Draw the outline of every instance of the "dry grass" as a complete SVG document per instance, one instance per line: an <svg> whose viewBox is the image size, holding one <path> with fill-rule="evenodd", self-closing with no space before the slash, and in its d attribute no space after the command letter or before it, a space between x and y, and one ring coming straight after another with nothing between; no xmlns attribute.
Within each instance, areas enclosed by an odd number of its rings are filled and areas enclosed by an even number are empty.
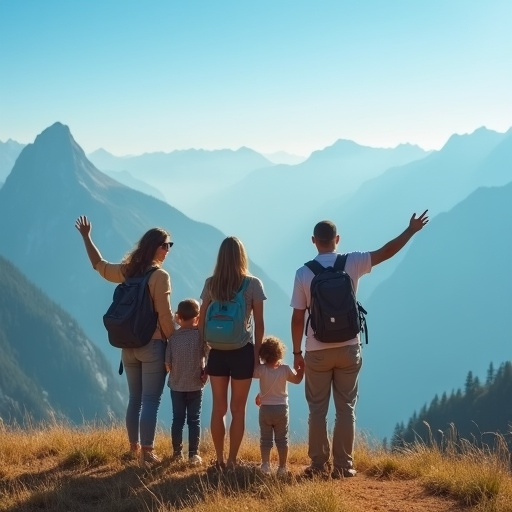
<svg viewBox="0 0 512 512"><path fill-rule="evenodd" d="M171 463L167 455L162 465L151 470L141 469L129 456L124 428L117 424L87 425L81 428L55 422L42 426L7 427L0 424L0 511L90 511L94 510L119 511L150 511L161 512L174 510L206 512L239 511L264 512L334 512L380 510L372 499L372 486L368 484L361 494L349 492L356 489L358 478L349 480L346 485L330 480L303 480L300 472L308 462L306 445L293 445L290 451L291 476L285 481L262 476L258 470L259 454L258 439L249 437L243 442L240 453L247 466L225 474L218 475L207 465L193 469L185 463ZM512 512L512 483L509 464L510 453L502 439L497 436L493 449L476 447L463 441L443 449L417 444L397 453L386 451L360 439L356 451L357 468L365 479L387 485L387 496L393 504L393 482L412 482L423 490L423 494L457 504L455 508L439 508L435 510L474 510L480 512ZM159 454L170 454L171 449L168 435L158 432L156 449ZM428 508L414 509L397 496L397 502L388 508L397 511L432 510ZM201 448L206 463L214 452L207 433Z"/></svg>

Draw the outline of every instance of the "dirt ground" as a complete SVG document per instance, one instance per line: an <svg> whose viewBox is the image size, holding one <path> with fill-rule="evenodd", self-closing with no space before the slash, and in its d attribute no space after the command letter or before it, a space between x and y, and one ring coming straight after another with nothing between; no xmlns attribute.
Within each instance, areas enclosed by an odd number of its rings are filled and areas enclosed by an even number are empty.
<svg viewBox="0 0 512 512"><path fill-rule="evenodd" d="M432 496L423 488L419 482L411 480L407 481L401 480L376 480L359 473L356 477L340 481L341 495L346 497L354 507L354 511L361 512L457 512L468 511L468 508L462 506L453 500L440 496Z"/></svg>

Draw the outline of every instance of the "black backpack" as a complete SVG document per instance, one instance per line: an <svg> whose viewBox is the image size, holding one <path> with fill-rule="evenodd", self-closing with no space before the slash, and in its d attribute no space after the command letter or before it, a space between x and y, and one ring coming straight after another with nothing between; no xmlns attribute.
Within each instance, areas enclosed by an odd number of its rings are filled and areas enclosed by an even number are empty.
<svg viewBox="0 0 512 512"><path fill-rule="evenodd" d="M108 334L108 338L111 345L118 348L139 348L149 343L157 325L157 314L154 309L153 301L149 291L148 282L151 275L157 268L153 267L142 276L130 277L116 287L113 296L113 302L103 317L103 321Z"/></svg>
<svg viewBox="0 0 512 512"><path fill-rule="evenodd" d="M311 282L311 300L308 320L306 324L305 334L307 334L308 325L310 321L315 338L322 342L328 343L348 341L356 337L359 332L365 331L366 343L368 343L368 331L365 316L367 312L356 299L350 276L344 271L347 258L346 254L342 255L338 254L334 266L324 267L316 260L312 260L304 264L315 274Z"/></svg>

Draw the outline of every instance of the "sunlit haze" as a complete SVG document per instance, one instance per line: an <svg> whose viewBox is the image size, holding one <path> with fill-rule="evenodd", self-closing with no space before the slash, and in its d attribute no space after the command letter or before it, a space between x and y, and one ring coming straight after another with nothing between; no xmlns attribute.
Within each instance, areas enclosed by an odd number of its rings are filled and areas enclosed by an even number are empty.
<svg viewBox="0 0 512 512"><path fill-rule="evenodd" d="M13 139L22 143L32 142L37 134L58 120L69 126L77 142L89 153L101 147L117 155L194 148L214 149L248 147L263 153L282 151L304 156L344 138L374 147L391 147L407 142L429 149L439 149L453 133L469 133L482 126L502 132L512 126L512 38L510 34L511 0L478 1L474 0L361 1L327 0L321 2L294 0L113 1L109 0L0 0L0 47L2 51L2 77L0 81L0 140Z"/></svg>

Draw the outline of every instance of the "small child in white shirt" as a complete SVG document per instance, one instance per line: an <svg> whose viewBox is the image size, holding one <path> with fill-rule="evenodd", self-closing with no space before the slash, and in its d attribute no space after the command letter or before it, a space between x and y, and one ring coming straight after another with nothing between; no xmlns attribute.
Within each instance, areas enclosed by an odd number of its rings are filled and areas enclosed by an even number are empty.
<svg viewBox="0 0 512 512"><path fill-rule="evenodd" d="M289 417L288 404L287 382L298 384L302 381L305 369L301 368L297 372L288 365L282 363L286 348L284 344L278 337L268 336L263 339L259 352L260 364L256 366L253 377L260 379L260 391L256 398L256 404L261 407L259 411L261 466L261 471L265 474L271 474L270 455L274 439L276 445L279 461L277 476L282 477L287 476L288 438Z"/></svg>

